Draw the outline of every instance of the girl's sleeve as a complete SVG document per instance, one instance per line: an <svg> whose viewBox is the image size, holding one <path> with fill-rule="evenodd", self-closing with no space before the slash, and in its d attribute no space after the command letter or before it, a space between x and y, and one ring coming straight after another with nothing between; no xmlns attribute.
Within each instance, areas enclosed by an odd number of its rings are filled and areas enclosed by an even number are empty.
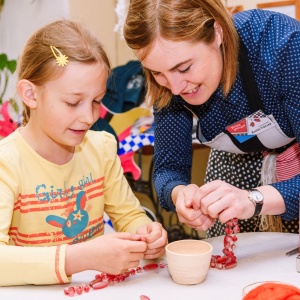
<svg viewBox="0 0 300 300"><path fill-rule="evenodd" d="M12 246L1 244L0 247L0 286L25 285L32 284L37 285L61 284L70 282L71 278L66 276L65 271L65 253L67 245L44 247L32 247Z"/></svg>
<svg viewBox="0 0 300 300"><path fill-rule="evenodd" d="M116 231L121 232L128 232L135 233L137 228L152 222L150 218L148 218L141 206L139 201L134 194L123 173L123 169L118 155L117 154L117 145L114 137L108 133L104 133L105 137L102 150L100 152L104 160L104 192L105 205L104 209L110 218Z"/></svg>
<svg viewBox="0 0 300 300"><path fill-rule="evenodd" d="M18 166L15 162L10 163L10 158L1 153L0 166L0 286L22 285L29 284L39 285L65 283L70 282L70 278L65 275L65 257L66 245L45 247L32 246L24 247L11 245L10 241L11 237L8 230L13 230L11 226L16 199L18 198Z"/></svg>

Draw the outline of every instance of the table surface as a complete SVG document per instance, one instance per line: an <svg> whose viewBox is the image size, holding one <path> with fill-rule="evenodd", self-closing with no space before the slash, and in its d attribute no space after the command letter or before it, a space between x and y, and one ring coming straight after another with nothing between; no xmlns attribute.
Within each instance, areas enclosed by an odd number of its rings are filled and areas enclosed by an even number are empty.
<svg viewBox="0 0 300 300"><path fill-rule="evenodd" d="M235 253L239 264L234 269L224 270L210 269L205 281L198 285L185 286L176 284L171 280L167 268L144 272L130 277L125 281L100 290L94 290L76 297L77 299L126 300L140 300L140 295L146 295L152 300L170 299L175 300L189 299L224 300L241 300L243 287L255 282L266 281L278 281L292 284L300 288L300 274L296 270L296 255L288 257L284 254L288 251L298 246L299 242L299 238L298 234L283 233L240 233L238 236L237 247ZM49 286L30 286L0 287L0 300L52 299L53 300L68 299L68 296L64 295L63 290L67 285L53 285ZM93 279L96 272L92 271L87 271L73 275L73 281L71 285L75 286L83 282L88 283ZM214 249L212 254L220 254L223 247L223 236L205 240L211 243Z"/></svg>

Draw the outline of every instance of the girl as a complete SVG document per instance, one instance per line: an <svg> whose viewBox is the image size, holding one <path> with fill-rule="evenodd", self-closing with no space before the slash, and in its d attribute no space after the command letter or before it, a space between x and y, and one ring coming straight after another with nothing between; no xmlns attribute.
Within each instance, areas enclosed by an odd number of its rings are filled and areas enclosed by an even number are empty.
<svg viewBox="0 0 300 300"><path fill-rule="evenodd" d="M71 281L71 274L90 269L116 274L126 269L136 267L142 258L155 258L162 255L167 241L166 232L159 223L153 222L148 218L125 180L116 151L116 142L113 136L105 132L88 131L99 116L99 105L106 91L106 83L110 68L108 59L100 43L83 25L67 20L62 20L51 23L40 29L30 37L18 62L18 81L17 90L24 103L24 125L9 136L0 142L0 241L1 245L0 266L0 285L47 284L67 283ZM121 232L104 235L103 218L104 211L108 214L116 230Z"/></svg>

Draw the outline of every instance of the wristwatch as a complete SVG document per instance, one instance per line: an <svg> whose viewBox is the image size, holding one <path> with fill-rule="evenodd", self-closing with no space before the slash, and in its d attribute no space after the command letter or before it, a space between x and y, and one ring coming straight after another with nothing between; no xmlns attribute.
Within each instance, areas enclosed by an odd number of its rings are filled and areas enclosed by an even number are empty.
<svg viewBox="0 0 300 300"><path fill-rule="evenodd" d="M262 193L259 190L255 189L250 189L249 192L248 198L253 204L255 208L255 211L253 217L259 215L262 209L264 197Z"/></svg>

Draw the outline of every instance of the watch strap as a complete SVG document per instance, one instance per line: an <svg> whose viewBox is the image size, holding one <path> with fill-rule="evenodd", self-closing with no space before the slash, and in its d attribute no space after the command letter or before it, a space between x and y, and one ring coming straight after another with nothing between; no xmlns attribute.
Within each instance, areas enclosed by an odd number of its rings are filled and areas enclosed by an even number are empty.
<svg viewBox="0 0 300 300"><path fill-rule="evenodd" d="M251 198L251 191L256 191L260 193L257 189L250 189L249 191L249 195L248 199L252 202L255 208L255 209L254 213L252 217L259 216L259 215L261 212L263 204L263 200L259 202L258 202Z"/></svg>

